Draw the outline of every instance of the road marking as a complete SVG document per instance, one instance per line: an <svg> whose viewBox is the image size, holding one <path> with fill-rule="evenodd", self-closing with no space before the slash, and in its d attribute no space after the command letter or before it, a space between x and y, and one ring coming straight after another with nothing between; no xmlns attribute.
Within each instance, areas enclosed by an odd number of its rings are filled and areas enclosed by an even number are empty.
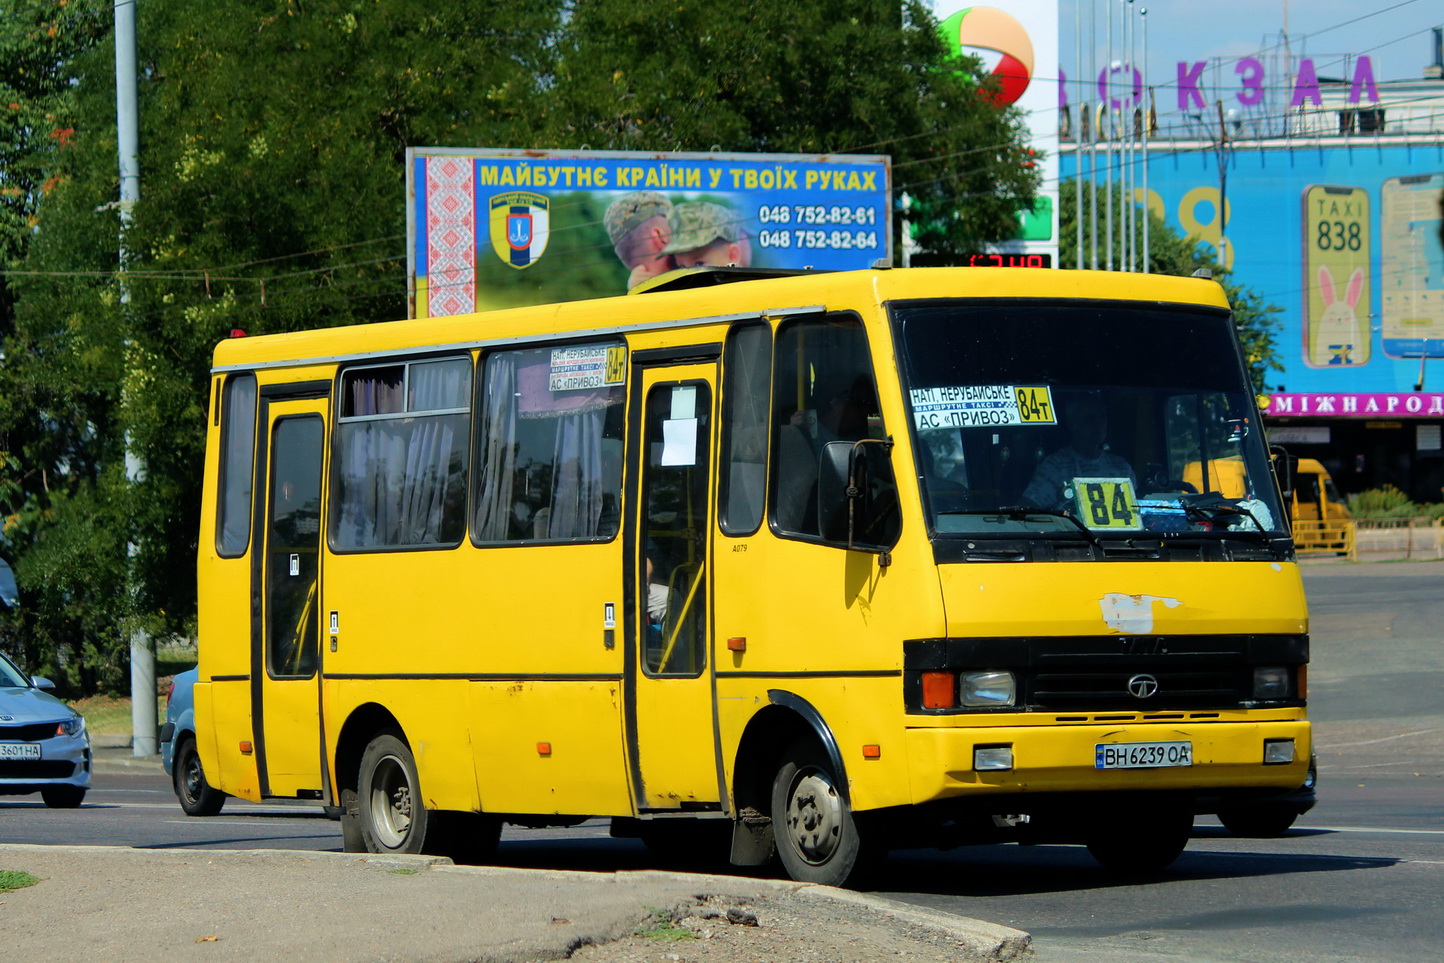
<svg viewBox="0 0 1444 963"><path fill-rule="evenodd" d="M1418 735L1444 731L1444 727L1433 727L1427 729L1395 734L1390 736L1360 742L1327 744L1319 742L1316 747L1322 750L1329 751L1337 749L1373 745L1397 739Z"/></svg>
<svg viewBox="0 0 1444 963"><path fill-rule="evenodd" d="M1297 829L1313 831L1370 833L1375 834L1410 834L1433 835L1444 835L1444 830L1420 829L1409 829L1374 827L1340 826L1298 826Z"/></svg>

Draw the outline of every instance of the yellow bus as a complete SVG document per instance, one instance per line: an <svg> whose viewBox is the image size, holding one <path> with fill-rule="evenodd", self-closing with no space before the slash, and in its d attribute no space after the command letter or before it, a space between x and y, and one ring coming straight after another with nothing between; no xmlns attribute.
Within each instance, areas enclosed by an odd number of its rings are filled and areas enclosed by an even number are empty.
<svg viewBox="0 0 1444 963"><path fill-rule="evenodd" d="M243 798L304 797L340 807L346 849L487 858L504 823L544 827L608 816L613 832L683 851L728 833L734 864L780 863L794 879L843 884L892 848L1002 841L1085 843L1105 867L1157 871L1183 851L1196 813L1217 813L1253 831L1283 831L1312 801L1306 601L1227 303L1213 281L1143 275L1007 269L881 269L850 272L681 271L632 296L225 341L215 349L198 572L200 655L195 700L200 759L212 785ZM1184 469L1228 457L1242 465L1236 498L1185 483Z"/></svg>

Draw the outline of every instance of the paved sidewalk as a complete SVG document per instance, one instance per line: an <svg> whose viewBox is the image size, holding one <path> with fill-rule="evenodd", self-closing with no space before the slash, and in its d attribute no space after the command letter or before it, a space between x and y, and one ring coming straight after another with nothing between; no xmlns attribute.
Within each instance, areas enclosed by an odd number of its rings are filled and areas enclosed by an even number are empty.
<svg viewBox="0 0 1444 963"><path fill-rule="evenodd" d="M24 871L42 880L35 885L0 894L0 927L8 957L32 960L248 960L267 957L324 961L478 961L516 963L571 958L588 963L755 963L760 960L861 963L902 954L915 963L1016 960L1031 957L1030 936L1018 930L844 890L776 880L649 871L606 873L458 866L443 858L268 850L160 850L119 847L0 844L0 871ZM134 757L128 735L93 734L95 771L162 773L159 755Z"/></svg>
<svg viewBox="0 0 1444 963"><path fill-rule="evenodd" d="M593 963L703 959L739 963L761 960L861 963L898 954L915 961L1005 961L1031 957L1030 938L1021 931L837 889L770 880L657 872L590 873L459 866L433 856L388 857L288 851L174 850L0 844L0 870L25 871L41 882L0 895L0 918L7 958L31 960L149 960L484 961L503 963L565 959L578 952Z"/></svg>

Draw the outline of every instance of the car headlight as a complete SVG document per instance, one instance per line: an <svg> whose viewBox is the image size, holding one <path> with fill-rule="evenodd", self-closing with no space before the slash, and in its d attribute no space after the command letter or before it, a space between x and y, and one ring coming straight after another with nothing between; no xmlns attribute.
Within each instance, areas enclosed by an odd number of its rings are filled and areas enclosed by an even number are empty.
<svg viewBox="0 0 1444 963"><path fill-rule="evenodd" d="M85 729L85 724L82 716L76 715L69 719L58 723L56 735L69 735L74 736L82 733Z"/></svg>
<svg viewBox="0 0 1444 963"><path fill-rule="evenodd" d="M1015 678L1011 671L996 670L966 672L960 673L960 693L961 705L970 707L1007 706L1014 704L1016 692Z"/></svg>

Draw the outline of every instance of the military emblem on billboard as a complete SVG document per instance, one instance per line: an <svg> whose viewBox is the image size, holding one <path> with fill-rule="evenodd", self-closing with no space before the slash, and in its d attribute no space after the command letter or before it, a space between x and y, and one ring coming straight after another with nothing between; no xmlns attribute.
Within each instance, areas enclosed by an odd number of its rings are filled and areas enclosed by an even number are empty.
<svg viewBox="0 0 1444 963"><path fill-rule="evenodd" d="M549 236L549 199L545 196L528 192L510 192L493 196L490 200L490 235L493 249L502 261L517 269L524 269L539 260L546 248Z"/></svg>

